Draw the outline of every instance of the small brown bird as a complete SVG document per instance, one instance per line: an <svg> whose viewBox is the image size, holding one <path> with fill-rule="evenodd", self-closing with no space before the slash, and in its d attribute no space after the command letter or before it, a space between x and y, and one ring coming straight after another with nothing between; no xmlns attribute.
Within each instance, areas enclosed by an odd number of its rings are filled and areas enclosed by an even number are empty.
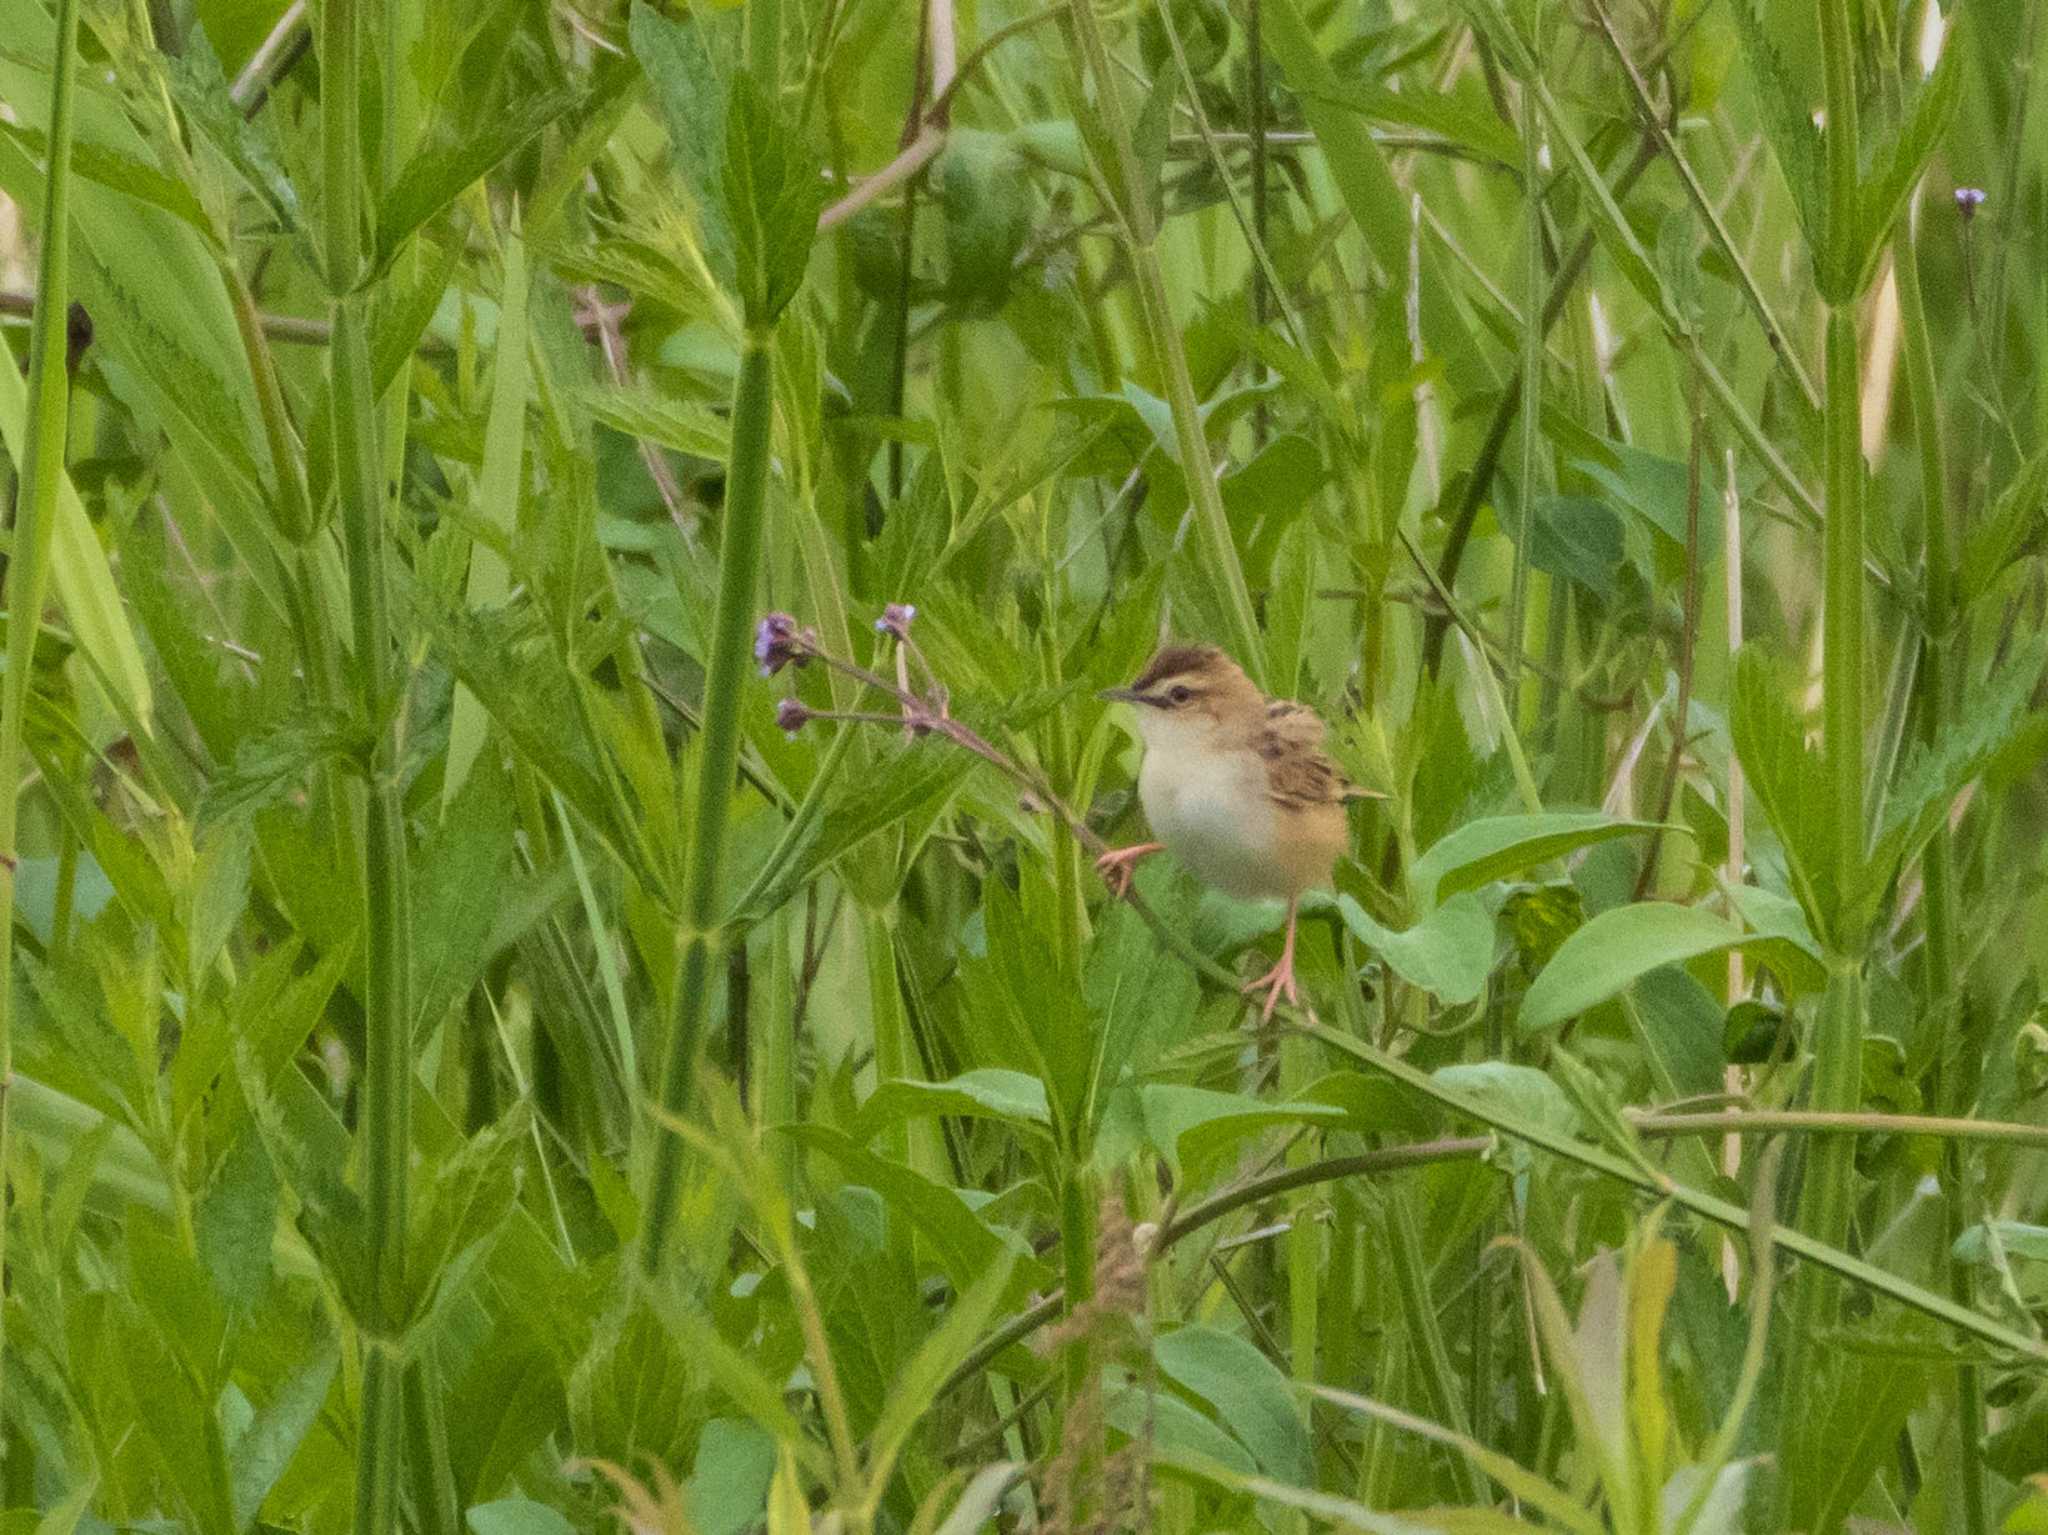
<svg viewBox="0 0 2048 1535"><path fill-rule="evenodd" d="M1297 908L1303 892L1329 883L1336 860L1349 843L1345 804L1351 799L1379 797L1352 784L1321 750L1326 728L1317 714L1298 702L1268 699L1237 664L1214 646L1171 646L1159 650L1132 686L1102 692L1101 698L1134 704L1145 750L1138 793L1157 841L1112 850L1096 866L1118 897L1127 892L1135 863L1154 852L1167 849L1206 883L1240 899L1279 898L1288 901L1286 932L1279 964L1244 989L1264 993L1261 1021L1269 1020L1281 996L1299 1003L1294 967Z"/></svg>

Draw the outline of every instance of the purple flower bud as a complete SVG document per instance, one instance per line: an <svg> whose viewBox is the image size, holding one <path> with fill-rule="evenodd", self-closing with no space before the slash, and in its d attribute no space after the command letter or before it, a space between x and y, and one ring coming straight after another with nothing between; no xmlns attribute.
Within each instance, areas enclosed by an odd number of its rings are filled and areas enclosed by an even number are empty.
<svg viewBox="0 0 2048 1535"><path fill-rule="evenodd" d="M758 622L754 644L754 657L763 677L772 677L785 666L793 664L802 665L806 658L803 647L806 636L799 633L795 619L787 613L771 612Z"/></svg>
<svg viewBox="0 0 2048 1535"><path fill-rule="evenodd" d="M905 603L890 603L885 608L881 617L875 621L875 632L892 635L901 640L907 640L910 626L917 614L916 606Z"/></svg>
<svg viewBox="0 0 2048 1535"><path fill-rule="evenodd" d="M1953 194L1958 214L1966 221L1972 218L1985 201L1987 194L1983 189L1974 187L1958 187Z"/></svg>
<svg viewBox="0 0 2048 1535"><path fill-rule="evenodd" d="M775 713L776 724L793 738L801 727L812 717L812 711L796 697L784 697L778 701Z"/></svg>

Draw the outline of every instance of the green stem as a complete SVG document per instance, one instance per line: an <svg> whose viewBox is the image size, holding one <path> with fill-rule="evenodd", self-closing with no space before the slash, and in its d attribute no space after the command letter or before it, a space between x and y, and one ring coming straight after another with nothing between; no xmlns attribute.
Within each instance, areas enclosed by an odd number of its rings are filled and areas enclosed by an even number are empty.
<svg viewBox="0 0 2048 1535"><path fill-rule="evenodd" d="M78 24L77 0L58 0L47 168L41 217L38 285L30 347L25 432L12 549L7 571L7 670L0 696L0 1268L5 1265L5 1174L8 1163L8 1102L12 1081L12 961L19 799L24 772L24 727L33 677L33 656L49 575L51 545L65 463L69 413L67 358L69 250L69 193ZM4 1362L5 1325L0 1325L0 1362Z"/></svg>
<svg viewBox="0 0 2048 1535"><path fill-rule="evenodd" d="M363 267L361 194L363 177L360 107L362 29L357 0L327 0L320 23L326 278L334 297L330 368L331 421L343 548L348 575L352 643L360 716L375 733L368 761L363 849L366 1059L361 1092L360 1123L372 1291L366 1312L363 1415L358 1444L356 1529L364 1535L383 1535L397 1528L403 1404L400 1334L407 1319L406 1245L411 1070L406 852L400 784L404 731L386 597L384 463L369 353L369 296L356 287Z"/></svg>
<svg viewBox="0 0 2048 1535"><path fill-rule="evenodd" d="M669 1046L660 1087L660 1105L673 1117L687 1114L709 1001L728 810L737 780L740 734L739 715L759 573L774 409L774 334L772 326L750 330L743 339L734 399L720 575L700 737L690 870L679 940L683 946ZM658 1271L674 1219L685 1145L672 1131L661 1131L657 1140L642 1233L641 1264L647 1275Z"/></svg>
<svg viewBox="0 0 2048 1535"><path fill-rule="evenodd" d="M1865 825L1864 570L1859 345L1856 324L1858 164L1856 80L1848 0L1817 0L1825 94L1826 218L1815 260L1816 279L1827 308L1823 402L1824 486L1823 737L1836 860L1835 887L1843 907L1853 901L1862 877ZM1841 1292L1838 1277L1824 1272L1801 1275L1796 1288L1780 1412L1778 1512L1811 1511L1810 1492L1801 1488L1826 1448L1814 1438L1821 1416L1802 1407L1826 1383L1815 1379L1820 1333L1834 1322ZM1838 911L1829 922L1830 978L1816 1021L1810 1103L1817 1112L1848 1112L1859 1107L1866 996L1862 953L1866 935ZM1818 1242L1842 1249L1850 1226L1855 1174L1853 1140L1831 1137L1812 1147L1800 1190L1800 1229Z"/></svg>
<svg viewBox="0 0 2048 1535"><path fill-rule="evenodd" d="M1541 392L1547 326L1543 302L1546 284L1541 189L1545 177L1541 161L1541 123L1534 80L1524 83L1521 118L1526 196L1524 331L1522 342L1520 430L1516 524L1506 630L1506 688L1510 734L1520 729L1527 598L1538 467L1542 445ZM1541 60L1540 44L1531 50L1534 60Z"/></svg>
<svg viewBox="0 0 2048 1535"><path fill-rule="evenodd" d="M1919 278L1913 209L1909 207L1894 238L1894 259L1907 387L1918 439L1922 487L1925 614L1918 673L1920 729L1924 744L1936 749L1950 727L1954 702L1949 676L1950 644L1957 618L1954 588L1954 524L1948 501L1946 456L1933 354ZM1956 911L1950 826L1944 815L1923 855L1926 1003L1937 1016L1961 1016L1956 974ZM1984 1535L1988 1527L1981 1447L1985 1428L1981 1378L1975 1365L1963 1364L1956 1370L1962 1504L1967 1535ZM1951 1242L1965 1221L1961 1148L1951 1146L1943 1161L1943 1182ZM1949 1292L1963 1305L1974 1303L1970 1267L1948 1257ZM1937 1102L1949 1112L1964 1107L1956 1088L1964 1073L1943 1072L1937 1084Z"/></svg>
<svg viewBox="0 0 2048 1535"><path fill-rule="evenodd" d="M1175 322L1155 243L1158 231L1122 101L1119 77L1096 24L1091 0L1072 0L1072 33L1081 54L1076 67L1093 78L1102 126L1117 163L1101 168L1116 194L1147 342L1163 379L1174 426L1178 460L1193 510L1197 542L1208 577L1221 601L1230 649L1256 682L1265 683L1264 648L1220 492L1182 337Z"/></svg>

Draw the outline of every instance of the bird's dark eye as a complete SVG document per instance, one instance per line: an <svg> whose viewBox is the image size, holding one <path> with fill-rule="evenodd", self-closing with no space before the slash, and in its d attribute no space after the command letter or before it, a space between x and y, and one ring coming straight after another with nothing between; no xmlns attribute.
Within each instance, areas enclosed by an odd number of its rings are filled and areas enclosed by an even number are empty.
<svg viewBox="0 0 2048 1535"><path fill-rule="evenodd" d="M1184 704L1190 700L1193 695L1191 689L1184 685L1177 685L1169 690L1168 699L1175 705Z"/></svg>

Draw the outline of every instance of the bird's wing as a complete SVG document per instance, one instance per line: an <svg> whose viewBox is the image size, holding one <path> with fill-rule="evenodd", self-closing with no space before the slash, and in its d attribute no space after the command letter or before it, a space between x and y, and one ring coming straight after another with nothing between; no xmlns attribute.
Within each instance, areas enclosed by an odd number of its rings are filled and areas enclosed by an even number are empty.
<svg viewBox="0 0 2048 1535"><path fill-rule="evenodd" d="M1321 748L1327 729L1319 716L1305 705L1291 700L1275 700L1268 703L1256 740L1256 750L1266 765L1268 796L1283 808L1296 809L1377 796L1354 785Z"/></svg>

